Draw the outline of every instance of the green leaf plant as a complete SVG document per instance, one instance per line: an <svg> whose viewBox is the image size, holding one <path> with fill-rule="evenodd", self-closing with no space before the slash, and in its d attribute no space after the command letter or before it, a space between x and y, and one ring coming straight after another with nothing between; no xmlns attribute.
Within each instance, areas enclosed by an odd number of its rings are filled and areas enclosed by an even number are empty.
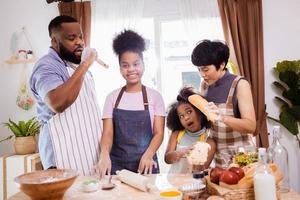
<svg viewBox="0 0 300 200"><path fill-rule="evenodd" d="M2 124L6 127L14 134L9 136L1 140L0 139L0 143L4 141L8 140L14 137L21 137L34 136L38 134L40 129L41 125L35 117L32 118L26 121L23 121L15 122L10 119L9 118L8 122Z"/></svg>
<svg viewBox="0 0 300 200"><path fill-rule="evenodd" d="M277 122L284 126L287 130L297 138L300 148L300 141L298 137L299 130L298 129L298 124L300 120L300 60L290 61L285 60L277 63L274 70L279 80L272 83L278 90L281 94L281 96L276 96L275 99L280 105L280 110L279 119L273 118L275 117L268 116L268 118Z"/></svg>

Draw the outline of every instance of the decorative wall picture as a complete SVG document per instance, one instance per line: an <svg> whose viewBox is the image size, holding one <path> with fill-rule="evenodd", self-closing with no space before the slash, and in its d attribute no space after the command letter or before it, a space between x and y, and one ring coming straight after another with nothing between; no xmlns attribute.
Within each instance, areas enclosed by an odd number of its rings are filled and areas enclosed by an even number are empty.
<svg viewBox="0 0 300 200"><path fill-rule="evenodd" d="M13 33L10 42L10 50L12 54L12 55L6 62L6 63L11 64L26 63L30 63L35 62L36 59L35 58L33 48L31 44L27 30L25 27L22 27L21 29Z"/></svg>

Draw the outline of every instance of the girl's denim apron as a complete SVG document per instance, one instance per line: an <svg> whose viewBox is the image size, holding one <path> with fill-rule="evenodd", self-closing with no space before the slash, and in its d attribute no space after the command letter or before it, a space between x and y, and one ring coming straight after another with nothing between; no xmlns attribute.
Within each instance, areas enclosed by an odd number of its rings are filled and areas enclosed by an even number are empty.
<svg viewBox="0 0 300 200"><path fill-rule="evenodd" d="M125 85L121 90L116 101L113 111L113 124L114 128L113 143L111 152L112 168L111 173L114 174L117 170L126 169L135 172L137 172L139 165L140 160L142 156L149 146L153 136L150 115L148 108L148 102L146 90L145 86L142 86L142 91L144 106L145 110L139 110L135 111L118 109L118 105L125 90ZM152 173L159 173L159 167L153 168ZM155 162L157 162L158 165L156 153L153 158Z"/></svg>

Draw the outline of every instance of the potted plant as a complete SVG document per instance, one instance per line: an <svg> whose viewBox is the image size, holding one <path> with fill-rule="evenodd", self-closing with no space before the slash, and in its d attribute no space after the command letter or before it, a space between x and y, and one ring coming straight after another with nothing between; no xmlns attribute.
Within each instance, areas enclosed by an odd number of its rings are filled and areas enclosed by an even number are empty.
<svg viewBox="0 0 300 200"><path fill-rule="evenodd" d="M268 116L268 118L273 120L281 124L292 134L296 137L299 143L300 148L300 141L298 137L299 130L298 129L298 124L300 120L300 60L290 61L284 60L283 62L278 62L274 70L278 77L280 81L274 81L273 84L281 92L281 96L276 96L275 99L279 102L280 106L280 112L279 119L275 119L274 117Z"/></svg>
<svg viewBox="0 0 300 200"><path fill-rule="evenodd" d="M36 146L35 135L38 134L41 126L40 124L35 117L32 118L26 121L20 121L16 123L10 119L7 123L3 123L4 126L8 127L13 134L4 139L0 140L0 142L2 142L10 139L14 137L15 137L15 141L14 145L16 154L21 154L19 155L34 153L36 150Z"/></svg>

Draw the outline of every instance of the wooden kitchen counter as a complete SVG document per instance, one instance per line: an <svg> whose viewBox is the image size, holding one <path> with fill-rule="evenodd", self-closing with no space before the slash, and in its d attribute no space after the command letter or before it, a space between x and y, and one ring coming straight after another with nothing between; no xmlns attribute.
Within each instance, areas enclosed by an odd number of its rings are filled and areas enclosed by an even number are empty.
<svg viewBox="0 0 300 200"><path fill-rule="evenodd" d="M196 180L192 178L191 175L182 175L184 174L177 175L171 174L173 175L167 174L161 174L157 175L150 175L151 182L155 184L159 190L149 193L138 190L120 182L114 176L112 182L116 184L115 188L111 190L103 190L99 189L98 191L90 193L86 193L81 190L81 183L86 180L90 179L90 177L78 177L73 185L67 191L63 199L66 200L83 200L87 199L92 200L106 199L111 200L130 200L135 199L148 200L152 200L159 199L159 191L177 188L180 186L192 183L192 182ZM300 200L300 195L294 192L288 192L290 193L285 193L281 195L281 200ZM20 192L8 199L10 200L31 200L28 196L21 192Z"/></svg>

